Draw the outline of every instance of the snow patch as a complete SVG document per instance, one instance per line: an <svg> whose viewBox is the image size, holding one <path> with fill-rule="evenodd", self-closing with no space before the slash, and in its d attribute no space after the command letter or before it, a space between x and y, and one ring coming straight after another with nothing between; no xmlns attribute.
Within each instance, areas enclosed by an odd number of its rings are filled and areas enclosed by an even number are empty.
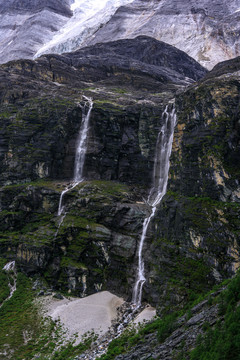
<svg viewBox="0 0 240 360"><path fill-rule="evenodd" d="M34 56L36 58L43 54L50 53L60 53L73 51L77 49L101 27L109 21L112 16L120 6L133 2L133 0L75 0L70 7L73 12L73 15L67 22L62 29L57 32L50 41L46 43L38 50Z"/></svg>

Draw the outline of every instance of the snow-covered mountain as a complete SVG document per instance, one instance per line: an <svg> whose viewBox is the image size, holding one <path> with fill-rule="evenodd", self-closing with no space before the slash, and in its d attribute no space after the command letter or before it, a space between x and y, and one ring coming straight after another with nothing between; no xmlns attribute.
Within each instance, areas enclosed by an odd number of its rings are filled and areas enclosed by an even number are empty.
<svg viewBox="0 0 240 360"><path fill-rule="evenodd" d="M34 54L44 41L50 41L54 33L60 30L72 15L68 0L6 0L0 0L0 64L8 61L21 58L32 58Z"/></svg>
<svg viewBox="0 0 240 360"><path fill-rule="evenodd" d="M133 38L139 35L147 35L168 43L184 51L210 70L217 63L240 55L240 0L223 1L215 0L120 0L9 0L0 0L0 62L21 58L35 58L45 53L60 53L73 51L87 45L120 39Z"/></svg>
<svg viewBox="0 0 240 360"><path fill-rule="evenodd" d="M217 63L240 55L240 0L155 0L135 0L134 2L125 7L121 7L108 23L92 36L91 44L108 41L109 33L114 40L122 38L133 38L139 35L147 35L170 44L185 52L210 70Z"/></svg>
<svg viewBox="0 0 240 360"><path fill-rule="evenodd" d="M87 43L90 38L108 22L120 6L131 3L133 0L77 0L71 5L71 9L73 12L73 16L66 23L61 30L54 35L51 41L45 43L34 56L34 58L46 53L58 53L69 52L77 49ZM111 41L113 37L109 33L105 41Z"/></svg>

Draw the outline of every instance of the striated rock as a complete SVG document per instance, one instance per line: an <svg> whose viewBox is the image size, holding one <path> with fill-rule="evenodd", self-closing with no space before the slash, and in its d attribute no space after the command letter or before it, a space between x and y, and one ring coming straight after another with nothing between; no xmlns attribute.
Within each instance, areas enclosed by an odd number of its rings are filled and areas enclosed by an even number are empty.
<svg viewBox="0 0 240 360"><path fill-rule="evenodd" d="M106 25L100 28L97 32L92 35L91 44L101 42L108 42L110 33L113 40L128 38L133 38L139 35L147 35L170 44L187 53L204 66L210 69L218 62L239 56L239 2L236 0L230 2L224 1L220 2L216 0L210 2L206 0L200 2L195 0L190 1L186 0L158 1L136 0L130 4L119 8L117 12Z"/></svg>
<svg viewBox="0 0 240 360"><path fill-rule="evenodd" d="M120 360L149 359L157 359L168 360L185 357L186 359L190 359L189 354L192 349L197 345L199 337L205 335L206 330L218 322L220 323L223 319L219 314L219 304L211 305L211 299L223 291L222 289L217 293L211 293L208 300L203 301L196 306L190 309L186 315L177 318L174 323L173 329L164 341L159 340L157 332L155 332L142 336L138 344L132 347L131 350L121 355L116 356L116 359ZM194 313L194 317L190 315Z"/></svg>
<svg viewBox="0 0 240 360"><path fill-rule="evenodd" d="M0 36L1 40L0 53L0 63L21 58L32 58L37 49L46 41L48 41L52 38L52 34L62 28L62 27L72 14L70 9L68 0L52 0L46 1L26 0L20 1L14 0L8 1L0 0Z"/></svg>
<svg viewBox="0 0 240 360"><path fill-rule="evenodd" d="M0 63L21 58L33 58L48 53L62 53L76 50L87 45L114 40L134 38L140 35L149 36L170 44L185 52L210 70L218 62L239 56L239 19L240 13L238 0L233 0L229 3L225 0L220 2L216 0L210 2L206 0L199 2L195 0L183 0L161 1L135 0L101 1L91 0L71 3L67 1L54 0L48 1L15 1L1 2L1 9L0 16L1 20L0 33L3 40L0 47Z"/></svg>

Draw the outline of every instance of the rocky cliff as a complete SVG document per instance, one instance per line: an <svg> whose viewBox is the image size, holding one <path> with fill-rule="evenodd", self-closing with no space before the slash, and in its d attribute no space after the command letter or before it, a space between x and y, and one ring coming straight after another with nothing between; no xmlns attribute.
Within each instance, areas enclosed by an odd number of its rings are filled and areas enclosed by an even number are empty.
<svg viewBox="0 0 240 360"><path fill-rule="evenodd" d="M136 272L136 253L143 220L150 210L144 201L150 188L157 134L163 120L162 113L169 100L176 97L177 123L171 160L169 190L151 226L144 250L147 281L144 287L144 299L159 307L159 313L163 307L183 306L189 299L235 273L239 265L239 185L238 181L239 137L238 119L239 103L238 59L219 66L201 80L206 71L192 59L175 48L147 37L139 37L134 40L124 40L95 46L64 55L47 55L35 61L16 61L1 66L1 190L0 194L1 214L1 250L10 259L17 259L18 265L25 273L43 275L54 287L77 295L90 294L100 289L109 289L128 298L131 294ZM76 138L82 118L82 94L93 97L94 105L91 115L89 136L84 172L86 180L64 196L64 203L67 213L60 227L57 212L60 194L66 184L72 180ZM111 276L118 268L117 275ZM201 81L193 85L194 80Z"/></svg>
<svg viewBox="0 0 240 360"><path fill-rule="evenodd" d="M171 304L174 298L177 304L181 303L186 295L193 296L192 291L198 291L198 286L202 287L213 282L219 282L229 274L234 274L239 267L239 160L239 57L232 61L219 64L198 83L191 87L186 91L177 96L176 101L178 122L175 131L171 161L170 176L167 195L160 206L158 214L152 224L153 239L146 248L146 257L149 257L149 274L151 281L148 288L161 284L162 293L169 297L162 305ZM166 286L166 273L168 286Z"/></svg>
<svg viewBox="0 0 240 360"><path fill-rule="evenodd" d="M168 45L146 37L140 37L134 40L125 40L88 48L62 56L54 55L43 57L36 61L23 61L11 62L1 67L1 184L2 248L9 258L17 258L20 268L29 274L39 273L47 278L55 287L71 291L78 295L82 294L85 287L87 294L106 287L126 296L130 296L133 279L135 275L132 266L143 219L148 210L142 199L149 190L157 133L162 121L162 112L167 102L179 90L205 74L206 70L185 54ZM92 110L84 174L89 181L78 186L64 197L67 214L58 230L57 209L61 191L66 183L72 180L76 140L82 117L82 94L93 97L94 105ZM110 274L118 268L118 276L113 278ZM149 50L155 48L155 55L150 57ZM124 88L121 81L124 77Z"/></svg>

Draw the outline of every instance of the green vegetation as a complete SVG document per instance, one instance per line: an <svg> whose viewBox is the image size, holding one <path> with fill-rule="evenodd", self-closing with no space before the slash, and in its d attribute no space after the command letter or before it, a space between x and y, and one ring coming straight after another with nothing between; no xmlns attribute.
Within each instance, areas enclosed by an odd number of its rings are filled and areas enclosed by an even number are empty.
<svg viewBox="0 0 240 360"><path fill-rule="evenodd" d="M99 359L104 360L110 360L114 359L118 355L124 353L128 351L137 344L145 342L144 336L151 333L156 332L157 336L158 342L161 343L174 331L176 327L176 323L177 313L172 314L168 315L161 319L160 318L156 320L145 325L141 325L137 328L132 328L125 330L123 334L119 337L113 340L109 345L107 353L101 356Z"/></svg>
<svg viewBox="0 0 240 360"><path fill-rule="evenodd" d="M111 109L111 113L115 113L120 114L124 113L125 108L124 105L119 104L116 100L116 103L113 99L113 101L111 101L108 99L106 100L95 100L94 102L94 106L95 108L99 108L99 107L104 110L107 111L110 109Z"/></svg>
<svg viewBox="0 0 240 360"><path fill-rule="evenodd" d="M219 307L219 316L224 317L224 321L219 320L217 324L212 328L207 326L207 330L204 335L199 337L197 347L191 352L190 357L191 360L238 360L240 352L240 306L239 302L240 298L240 272L230 283L226 291L221 294L218 299Z"/></svg>
<svg viewBox="0 0 240 360"><path fill-rule="evenodd" d="M111 92L112 91L119 94L123 94L127 93L127 90L122 88L111 88Z"/></svg>
<svg viewBox="0 0 240 360"><path fill-rule="evenodd" d="M141 325L138 329L134 328L127 329L121 336L113 340L109 345L107 353L99 358L101 360L112 360L118 355L126 353L131 350L134 346L149 341L144 336L154 332L159 343L164 342L173 332L177 326L177 319L185 314L187 319L192 318L191 308L202 301L208 299L208 306L219 304L219 320L213 328L206 321L203 326L204 335L198 337L196 348L187 354L186 351L180 350L185 346L184 342L177 352L175 352L174 359L179 360L183 360L187 359L194 360L238 360L240 351L240 271L234 279L226 281L220 285L214 287L212 291L200 296L194 301L190 301L183 310L169 314L160 319L159 318L145 325ZM228 288L216 297L212 297L213 290L216 291L228 283Z"/></svg>
<svg viewBox="0 0 240 360"><path fill-rule="evenodd" d="M88 349L94 339L94 335L87 336L80 345L74 346L75 338L67 341L64 331L58 322L53 322L51 319L42 317L40 308L34 299L34 294L31 281L20 272L17 276L17 289L11 299L5 302L0 309L0 347L1 359L15 360L19 360L23 359L30 360L37 356L38 359L45 360L63 360L71 359L76 355ZM0 296L4 291L6 285L4 280L4 283L0 282ZM2 280L3 271L0 271L0 277Z"/></svg>
<svg viewBox="0 0 240 360"><path fill-rule="evenodd" d="M0 305L2 304L5 299L9 296L8 276L5 271L0 271ZM0 269L2 269L6 263L6 261L0 258Z"/></svg>

